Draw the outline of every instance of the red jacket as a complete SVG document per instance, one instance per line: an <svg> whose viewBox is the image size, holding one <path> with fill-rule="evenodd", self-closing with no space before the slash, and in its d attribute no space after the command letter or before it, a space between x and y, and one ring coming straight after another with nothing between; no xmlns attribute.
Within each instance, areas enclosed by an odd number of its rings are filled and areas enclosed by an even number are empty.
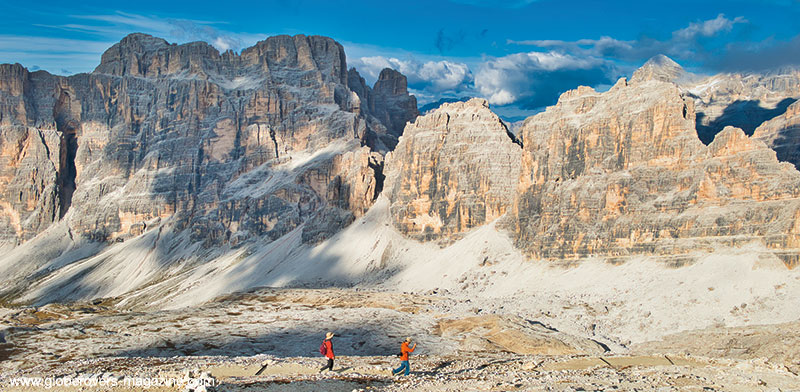
<svg viewBox="0 0 800 392"><path fill-rule="evenodd" d="M400 359L403 361L407 361L409 356L409 353L414 351L416 346L416 343L413 348L409 348L408 342L403 342L401 346L401 355Z"/></svg>
<svg viewBox="0 0 800 392"><path fill-rule="evenodd" d="M324 340L324 344L325 344L327 349L326 351L326 355L325 355L327 358L334 359L335 357L333 349L332 341L328 339Z"/></svg>

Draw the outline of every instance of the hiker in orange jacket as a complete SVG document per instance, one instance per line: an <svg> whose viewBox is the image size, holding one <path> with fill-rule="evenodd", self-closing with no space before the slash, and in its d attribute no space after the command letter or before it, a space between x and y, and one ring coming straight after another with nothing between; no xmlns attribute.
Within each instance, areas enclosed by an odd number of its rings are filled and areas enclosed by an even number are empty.
<svg viewBox="0 0 800 392"><path fill-rule="evenodd" d="M416 343L413 344L413 347L408 347L412 340L409 336L401 345L401 353L400 357L401 361L401 365L397 368L392 370L393 375L399 374L400 372L404 370L404 375L408 376L410 372L409 357L409 353L413 352L416 347Z"/></svg>
<svg viewBox="0 0 800 392"><path fill-rule="evenodd" d="M322 344L325 349L323 353L328 360L326 365L320 369L320 373L327 369L330 371L332 371L335 355L333 350L332 339L333 335L334 337L334 332L328 332L325 339Z"/></svg>

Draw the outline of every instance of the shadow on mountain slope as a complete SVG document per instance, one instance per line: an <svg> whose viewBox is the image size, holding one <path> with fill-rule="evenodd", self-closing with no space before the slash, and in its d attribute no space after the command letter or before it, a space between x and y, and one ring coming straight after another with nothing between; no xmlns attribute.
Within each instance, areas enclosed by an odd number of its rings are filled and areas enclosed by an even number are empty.
<svg viewBox="0 0 800 392"><path fill-rule="evenodd" d="M198 246L186 242L184 236L175 235L162 227L154 229L126 242L113 244L90 242L82 246L88 250L81 256L75 257L62 264L58 261L62 258L57 258L36 277L19 283L29 285L25 293L36 307L51 303L78 301L119 296L152 284L165 278L164 271L175 268L188 258ZM83 253L77 248L76 253Z"/></svg>
<svg viewBox="0 0 800 392"><path fill-rule="evenodd" d="M786 98L781 101L772 109L762 107L759 100L737 100L727 106L721 115L705 124L706 113L700 112L696 113L696 127L698 136L705 145L710 144L716 135L726 126L732 126L740 128L744 131L746 135L752 136L756 128L764 122L786 112L787 107L798 100L794 98Z"/></svg>
<svg viewBox="0 0 800 392"><path fill-rule="evenodd" d="M800 171L800 126L789 126L778 131L778 136L773 142L771 147L775 150L779 161L792 163Z"/></svg>

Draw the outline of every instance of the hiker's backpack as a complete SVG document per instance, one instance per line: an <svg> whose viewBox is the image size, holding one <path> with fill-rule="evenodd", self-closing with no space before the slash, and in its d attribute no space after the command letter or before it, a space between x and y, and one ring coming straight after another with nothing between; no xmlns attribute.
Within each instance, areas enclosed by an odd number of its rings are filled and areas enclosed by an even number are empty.
<svg viewBox="0 0 800 392"><path fill-rule="evenodd" d="M319 351L321 355L325 356L327 353L327 344L326 346L324 339L320 346Z"/></svg>

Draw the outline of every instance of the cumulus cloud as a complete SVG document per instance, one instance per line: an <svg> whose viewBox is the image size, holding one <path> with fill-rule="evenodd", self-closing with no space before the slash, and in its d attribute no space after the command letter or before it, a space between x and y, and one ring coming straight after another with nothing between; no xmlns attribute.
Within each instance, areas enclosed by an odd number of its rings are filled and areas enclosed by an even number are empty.
<svg viewBox="0 0 800 392"><path fill-rule="evenodd" d="M720 13L716 18L691 23L686 27L673 31L668 39L657 39L644 36L634 40L620 40L606 36L596 39L582 39L574 41L552 40L530 40L518 41L508 40L509 44L527 45L581 57L592 57L637 64L660 53L678 60L683 60L716 71L738 72L747 71L763 71L785 66L795 66L800 64L800 34L788 40L779 40L772 38L759 42L741 41L727 42L727 35L731 33L737 25L749 24L748 20L742 17L729 18Z"/></svg>
<svg viewBox="0 0 800 392"><path fill-rule="evenodd" d="M486 57L468 63L448 60L422 61L386 56L364 56L349 61L370 84L374 83L383 68L392 68L406 75L410 89L417 97L420 104L434 102L443 98L458 98L466 96L478 96L486 98L495 106L513 105L528 112L554 103L561 92L582 85L596 86L613 82L621 73L611 62L595 57L579 57L554 51L517 53L501 57Z"/></svg>
<svg viewBox="0 0 800 392"><path fill-rule="evenodd" d="M723 14L719 14L715 19L699 22L691 23L688 27L678 30L673 33L673 39L682 40L691 40L697 38L698 36L709 37L716 35L721 32L730 32L735 24L748 22L742 17L737 17L732 20L727 18Z"/></svg>
<svg viewBox="0 0 800 392"><path fill-rule="evenodd" d="M462 63L456 63L448 61L442 61L434 62L430 61L423 64L418 73L420 80L430 82L434 91L457 90L462 89L462 87L472 79L472 75L467 65Z"/></svg>
<svg viewBox="0 0 800 392"><path fill-rule="evenodd" d="M359 72L369 83L373 83L378 77L381 70L385 68L390 68L394 69L410 78L413 68L412 64L416 62L403 60L395 58L389 58L382 56L370 56L368 57L363 57L350 61L350 65L355 67Z"/></svg>
<svg viewBox="0 0 800 392"><path fill-rule="evenodd" d="M672 32L669 39L660 39L644 36L636 40L620 40L606 36L596 39L582 39L574 41L552 40L524 40L518 41L508 40L508 44L528 45L571 54L582 57L592 56L632 62L640 62L656 55L663 54L678 59L688 59L694 61L705 62L712 61L719 49L719 43L712 39L732 31L735 25L749 23L742 16L731 19L720 13L715 19L693 22L686 27Z"/></svg>
<svg viewBox="0 0 800 392"><path fill-rule="evenodd" d="M612 64L601 59L590 57L581 58L566 54L553 52L530 52L528 53L519 53L484 61L475 76L475 86L481 95L485 97L493 104L500 105L515 104L528 109L540 107L554 103L560 93L580 85L594 86L610 82L617 74Z"/></svg>
<svg viewBox="0 0 800 392"><path fill-rule="evenodd" d="M433 97L447 92L455 94L471 90L472 74L468 65L463 63L445 60L420 62L412 59L404 60L392 57L376 56L358 58L350 63L372 84L377 79L381 70L385 68L393 68L406 76L410 88L420 92L421 97Z"/></svg>

